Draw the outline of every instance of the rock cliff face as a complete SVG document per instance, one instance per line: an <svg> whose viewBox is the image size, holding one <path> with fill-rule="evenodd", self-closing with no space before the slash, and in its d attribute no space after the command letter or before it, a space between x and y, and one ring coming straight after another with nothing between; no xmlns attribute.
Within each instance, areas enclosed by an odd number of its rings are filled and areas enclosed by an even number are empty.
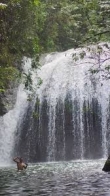
<svg viewBox="0 0 110 196"><path fill-rule="evenodd" d="M9 110L13 109L14 106L16 101L17 92L18 86L17 82L15 82L15 83L10 85L10 88L5 91L6 92L0 93L0 116L2 116L8 112Z"/></svg>

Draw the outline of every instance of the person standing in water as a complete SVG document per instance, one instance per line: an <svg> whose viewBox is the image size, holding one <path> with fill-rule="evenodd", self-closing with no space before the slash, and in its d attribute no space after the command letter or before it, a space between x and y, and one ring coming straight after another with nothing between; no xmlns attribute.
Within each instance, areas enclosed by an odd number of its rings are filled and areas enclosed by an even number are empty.
<svg viewBox="0 0 110 196"><path fill-rule="evenodd" d="M16 157L12 160L17 163L17 167L18 171L21 170L26 169L28 165L29 164L24 163L22 158L20 157Z"/></svg>

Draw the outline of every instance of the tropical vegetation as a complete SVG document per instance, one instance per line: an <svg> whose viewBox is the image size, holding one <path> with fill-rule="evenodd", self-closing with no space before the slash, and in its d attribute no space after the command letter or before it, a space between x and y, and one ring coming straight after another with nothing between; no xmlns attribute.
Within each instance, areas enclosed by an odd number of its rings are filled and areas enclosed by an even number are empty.
<svg viewBox="0 0 110 196"><path fill-rule="evenodd" d="M25 0L4 0L0 5L0 68L0 91L2 92L9 87L10 82L14 81L19 74L22 70L21 63L23 56L34 58L37 63L38 60L41 53L57 51L62 51L66 50L70 48L74 48L81 47L86 45L91 44L102 42L110 42L110 2L106 0L90 0L92 1L84 0Z"/></svg>

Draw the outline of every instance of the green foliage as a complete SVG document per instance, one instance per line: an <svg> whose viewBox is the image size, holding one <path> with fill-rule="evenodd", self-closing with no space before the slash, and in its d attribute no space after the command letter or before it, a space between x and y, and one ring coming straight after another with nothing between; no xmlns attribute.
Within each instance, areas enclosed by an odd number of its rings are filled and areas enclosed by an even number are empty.
<svg viewBox="0 0 110 196"><path fill-rule="evenodd" d="M8 6L6 4L0 3L0 9L4 9Z"/></svg>
<svg viewBox="0 0 110 196"><path fill-rule="evenodd" d="M55 1L50 1L48 0L48 4L46 0L45 2L45 6L43 6L43 10L45 13L43 24L41 31L41 37L44 44L44 50L48 50L51 51L56 49L57 50L65 50L69 48L78 47L81 45L91 43L95 43L101 41L105 41L110 40L109 36L110 32L110 8L109 3L102 1L96 0L90 0L92 1L84 0L75 0L74 2L69 0Z"/></svg>
<svg viewBox="0 0 110 196"><path fill-rule="evenodd" d="M0 92L4 92L6 88L7 90L8 87L11 82L15 81L15 80L18 76L18 70L16 68L10 67L4 67L6 68L0 67Z"/></svg>
<svg viewBox="0 0 110 196"><path fill-rule="evenodd" d="M97 43L101 41L110 41L110 5L108 1L102 0L90 0L92 1L84 0L45 0L4 0L3 3L0 3L0 63L0 67L3 73L3 76L0 76L0 89L8 88L7 82L7 69L11 68L14 71L9 72L8 81L14 78L12 73L16 73L16 69L20 70L20 61L23 56L31 57L33 58L32 67L38 69L40 64L38 63L40 54L46 52L59 51L63 51L70 48L76 48L80 46ZM24 76L27 77L25 87L32 83L31 78L31 74ZM74 54L73 59L77 60L80 58L84 58L85 54L83 51L78 57ZM101 48L96 52L101 53ZM39 85L43 82L39 80Z"/></svg>
<svg viewBox="0 0 110 196"><path fill-rule="evenodd" d="M97 69L90 69L90 72L93 74L98 73L100 71Z"/></svg>
<svg viewBox="0 0 110 196"><path fill-rule="evenodd" d="M38 80L37 85L39 89L40 86L43 82L43 80L39 77L36 79Z"/></svg>
<svg viewBox="0 0 110 196"><path fill-rule="evenodd" d="M40 101L38 97L36 99L36 106L37 108L40 104Z"/></svg>
<svg viewBox="0 0 110 196"><path fill-rule="evenodd" d="M73 108L72 109L72 104L73 103L69 102L69 100L65 100L65 110L69 112L71 112Z"/></svg>
<svg viewBox="0 0 110 196"><path fill-rule="evenodd" d="M39 5L39 0L35 0L32 2L36 5L35 6Z"/></svg>
<svg viewBox="0 0 110 196"><path fill-rule="evenodd" d="M37 112L33 112L33 118L38 119L39 118L39 114Z"/></svg>
<svg viewBox="0 0 110 196"><path fill-rule="evenodd" d="M90 114L91 113L92 115L93 111L92 109L89 105L87 106L83 106L83 112L86 113Z"/></svg>
<svg viewBox="0 0 110 196"><path fill-rule="evenodd" d="M4 4L0 4L0 33L0 66L2 70L0 77L0 87L2 90L8 88L10 83L7 83L7 80L12 80L13 76L16 75L16 69L20 70L21 65L20 60L21 60L23 56L32 57L37 53L39 52L39 49L36 32L36 23L35 19L37 14L36 11L36 6L38 5L39 1L40 0L33 0L35 1L27 0L24 1L20 0L4 0ZM26 88L29 83L30 79L30 75L29 75L26 80L25 87L26 85ZM7 68L9 71L11 67L11 73L10 71L8 72L9 76L7 78Z"/></svg>
<svg viewBox="0 0 110 196"><path fill-rule="evenodd" d="M32 69L39 69L40 67L39 58L40 58L39 54L36 54L34 58L33 57L31 65Z"/></svg>
<svg viewBox="0 0 110 196"><path fill-rule="evenodd" d="M29 74L23 73L25 80L25 84L24 82L25 86L25 90L26 89L30 91L33 89L32 86L33 82L32 84L32 76L31 78L32 74L29 70L28 73Z"/></svg>
<svg viewBox="0 0 110 196"><path fill-rule="evenodd" d="M105 70L110 71L110 65L109 65L105 67Z"/></svg>

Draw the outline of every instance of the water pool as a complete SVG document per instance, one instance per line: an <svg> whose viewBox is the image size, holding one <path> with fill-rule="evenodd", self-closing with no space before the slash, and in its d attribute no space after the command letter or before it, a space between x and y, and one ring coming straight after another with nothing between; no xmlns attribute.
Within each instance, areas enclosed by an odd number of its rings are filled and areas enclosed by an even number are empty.
<svg viewBox="0 0 110 196"><path fill-rule="evenodd" d="M0 167L0 195L5 196L11 195L18 196L110 196L110 174L102 171L102 168L104 164L105 160L91 160L89 161L77 161L61 162L41 163L33 164L29 164L29 165L26 171L18 172L16 170L16 166L14 165L9 166L5 167Z"/></svg>

